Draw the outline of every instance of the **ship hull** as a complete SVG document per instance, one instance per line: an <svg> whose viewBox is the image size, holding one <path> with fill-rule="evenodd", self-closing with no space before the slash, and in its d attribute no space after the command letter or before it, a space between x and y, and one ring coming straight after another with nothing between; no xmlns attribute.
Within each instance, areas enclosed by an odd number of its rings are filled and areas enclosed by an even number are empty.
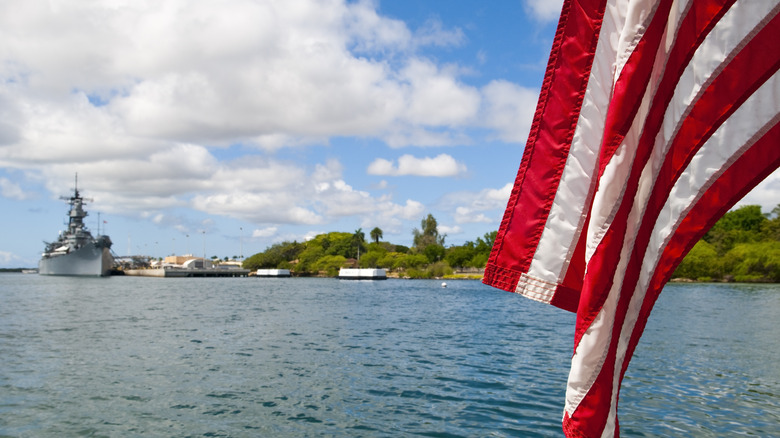
<svg viewBox="0 0 780 438"><path fill-rule="evenodd" d="M93 243L89 243L80 248L67 254L44 257L39 262L39 275L82 276L108 276L113 265L113 258L109 248L103 247L99 247Z"/></svg>

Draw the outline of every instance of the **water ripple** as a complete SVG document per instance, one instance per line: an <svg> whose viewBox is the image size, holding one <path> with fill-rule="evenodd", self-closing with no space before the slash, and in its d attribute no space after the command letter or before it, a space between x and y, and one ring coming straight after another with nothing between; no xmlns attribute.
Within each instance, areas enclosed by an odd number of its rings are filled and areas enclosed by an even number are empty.
<svg viewBox="0 0 780 438"><path fill-rule="evenodd" d="M0 436L330 436L531 437L560 436L560 422L574 323L574 316L470 281L454 282L444 291L433 281L340 282L328 279L183 279L172 281L138 278L74 279L0 274ZM674 287L663 293L625 379L619 416L625 436L667 436L780 435L780 334L774 321L780 309L778 289L699 289Z"/></svg>

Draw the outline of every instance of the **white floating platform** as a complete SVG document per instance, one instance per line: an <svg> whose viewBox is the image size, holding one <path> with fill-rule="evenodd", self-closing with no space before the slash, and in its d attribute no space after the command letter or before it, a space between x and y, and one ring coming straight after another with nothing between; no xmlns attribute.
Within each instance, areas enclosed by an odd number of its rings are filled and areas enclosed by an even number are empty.
<svg viewBox="0 0 780 438"><path fill-rule="evenodd" d="M123 271L124 275L131 276L155 277L162 278L178 278L201 277L247 277L250 271L247 269L129 269Z"/></svg>
<svg viewBox="0 0 780 438"><path fill-rule="evenodd" d="M339 270L338 279L370 280L383 280L387 279L387 277L385 269L377 268L379 269L364 269L366 268L358 269L351 269L343 268Z"/></svg>
<svg viewBox="0 0 780 438"><path fill-rule="evenodd" d="M289 269L258 269L256 273L256 277L290 277L291 273Z"/></svg>

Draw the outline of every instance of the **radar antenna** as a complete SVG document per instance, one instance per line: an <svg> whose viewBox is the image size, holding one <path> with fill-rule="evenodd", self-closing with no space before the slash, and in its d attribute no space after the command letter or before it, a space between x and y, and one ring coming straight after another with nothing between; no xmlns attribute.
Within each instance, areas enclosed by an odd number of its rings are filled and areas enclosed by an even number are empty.
<svg viewBox="0 0 780 438"><path fill-rule="evenodd" d="M78 188L78 174L76 171L75 177L75 181L74 194L72 197L60 196L60 199L67 201L72 204L77 199L82 201L82 203L89 202L94 202L93 198L82 198L79 193Z"/></svg>

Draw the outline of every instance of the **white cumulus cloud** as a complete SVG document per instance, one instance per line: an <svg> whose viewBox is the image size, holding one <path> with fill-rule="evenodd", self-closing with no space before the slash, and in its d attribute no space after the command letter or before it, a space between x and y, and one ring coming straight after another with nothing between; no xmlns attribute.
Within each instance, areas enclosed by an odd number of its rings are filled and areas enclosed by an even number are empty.
<svg viewBox="0 0 780 438"><path fill-rule="evenodd" d="M23 200L28 198L29 196L19 185L11 181L6 178L0 178L0 194L4 197L19 200Z"/></svg>
<svg viewBox="0 0 780 438"><path fill-rule="evenodd" d="M558 19L561 13L563 2L563 0L526 0L525 3L526 10L529 11L530 15L540 21L546 22L556 20Z"/></svg>
<svg viewBox="0 0 780 438"><path fill-rule="evenodd" d="M254 238L264 238L271 237L277 234L278 228L276 227L266 227L268 228L259 229L255 229L252 234L253 239Z"/></svg>
<svg viewBox="0 0 780 438"><path fill-rule="evenodd" d="M463 233L463 231L461 227L456 225L457 226L452 226L441 225L437 227L440 234L451 236Z"/></svg>
<svg viewBox="0 0 780 438"><path fill-rule="evenodd" d="M746 205L760 205L763 213L770 213L775 208L780 206L780 169L777 169L760 183L740 201L737 204L734 208Z"/></svg>
<svg viewBox="0 0 780 438"><path fill-rule="evenodd" d="M398 158L397 165L391 161L385 159L379 158L375 160L368 166L367 173L372 175L393 176L411 175L418 176L443 177L449 177L461 175L467 171L465 164L459 163L451 156L447 154L441 154L435 157L429 157L419 158L406 154Z"/></svg>
<svg viewBox="0 0 780 438"><path fill-rule="evenodd" d="M4 251L0 251L0 263L6 264L12 262L16 260L19 260L19 257L10 252Z"/></svg>
<svg viewBox="0 0 780 438"><path fill-rule="evenodd" d="M454 192L444 196L439 205L444 209L452 211L455 222L460 224L471 223L494 223L499 221L507 204L513 185L512 183L508 183L502 187L497 189L489 188L474 192L468 191Z"/></svg>
<svg viewBox="0 0 780 438"><path fill-rule="evenodd" d="M504 81L479 86L471 67L436 59L433 49L466 45L469 32L434 17L415 27L381 14L378 2L339 0L233 0L99 1L61 0L45 2L11 0L0 2L0 172L0 196L14 200L27 199L32 185L56 195L67 194L78 171L80 186L93 201L91 211L125 215L185 233L204 227L193 217L220 216L251 222L260 233L287 225L327 227L341 218L403 232L403 221L418 220L425 210L423 204L384 182L374 187L349 178L338 160L291 158L304 146L341 147L341 139L358 138L396 148L411 146L441 147L474 144L476 135L523 142L525 101L530 98L523 88ZM469 170L449 153L421 158L408 154L392 159L377 159L367 167L369 175L458 177ZM25 182L15 181L10 175L23 168Z"/></svg>
<svg viewBox="0 0 780 438"><path fill-rule="evenodd" d="M507 81L499 80L491 82L481 90L485 98L485 109L482 115L484 125L496 131L496 137L503 141L508 142L524 143L528 136L532 122L538 97L538 91L522 87Z"/></svg>
<svg viewBox="0 0 780 438"><path fill-rule="evenodd" d="M483 222L488 223L493 222L493 219L489 218L483 213L478 212L471 209L467 207L457 207L456 211L454 216L457 223L476 223Z"/></svg>
<svg viewBox="0 0 780 438"><path fill-rule="evenodd" d="M328 137L354 135L378 137L394 144L451 144L458 141L457 127L476 123L482 97L479 90L461 81L459 68L438 65L414 51L421 46L454 46L466 39L461 29L449 29L434 18L413 32L402 22L379 15L373 2L282 0L213 2L198 0L171 0L164 2L91 2L60 0L55 3L14 1L0 3L0 72L4 120L12 120L14 125L0 126L0 141L10 143L6 156L21 161L49 161L126 156L165 146L165 142L192 143L225 146L239 142L271 149L298 144L327 142Z"/></svg>

